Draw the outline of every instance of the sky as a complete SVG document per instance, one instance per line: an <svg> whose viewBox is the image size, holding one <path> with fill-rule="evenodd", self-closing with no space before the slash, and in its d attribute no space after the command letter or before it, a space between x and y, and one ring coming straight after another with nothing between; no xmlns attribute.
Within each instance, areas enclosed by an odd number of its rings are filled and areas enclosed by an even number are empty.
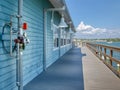
<svg viewBox="0 0 120 90"><path fill-rule="evenodd" d="M75 38L119 38L120 36L120 0L65 0L68 8L68 10L75 26L77 32L75 34Z"/></svg>

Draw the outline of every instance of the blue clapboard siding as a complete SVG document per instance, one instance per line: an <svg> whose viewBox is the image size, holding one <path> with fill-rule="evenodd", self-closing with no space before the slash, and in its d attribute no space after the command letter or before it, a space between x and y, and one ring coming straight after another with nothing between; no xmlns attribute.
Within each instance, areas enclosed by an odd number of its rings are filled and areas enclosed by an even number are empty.
<svg viewBox="0 0 120 90"><path fill-rule="evenodd" d="M28 45L27 45L26 49L23 53L22 59L23 61L23 71L24 85L34 78L36 76L41 72L42 72L43 68L43 6L42 1L38 0L34 0L28 1L30 0L24 0L23 17L23 22L27 22L28 24L28 28L27 32L28 36L31 41L32 42ZM16 88L16 60L15 58L11 58L6 52L5 53L2 47L1 40L0 42L0 90L14 90L12 89ZM17 12L17 0L2 0L0 3L0 29L2 29L2 26L7 22L10 20L10 15L16 14ZM16 23L16 19L12 22ZM2 31L0 30L0 36Z"/></svg>
<svg viewBox="0 0 120 90"><path fill-rule="evenodd" d="M43 26L44 22L43 17L43 8L54 8L48 0L24 0L23 5L23 16L22 21L28 23L28 30L26 31L28 36L30 40L30 44L28 44L23 52L22 58L23 62L23 75L24 85L25 85L39 74L43 71L43 47L44 49L43 42ZM16 83L16 58L12 57L4 51L1 41L0 39L0 90L17 90ZM17 14L18 6L18 0L0 0L0 36L1 34L3 25L10 20L10 15L12 15ZM48 12L47 15L47 57L46 63L47 61L47 68L59 58L59 49L53 50L53 32L51 29L51 12ZM63 47L61 47L61 55L62 55L68 51L71 47L71 45L70 44ZM59 13L55 12L54 18L54 22L57 26L60 21L60 17ZM14 17L13 22L14 28L18 27L17 26L17 19L15 18Z"/></svg>
<svg viewBox="0 0 120 90"><path fill-rule="evenodd" d="M66 46L62 46L60 50L62 52L60 53L62 57L63 54L64 55L67 50L66 51Z"/></svg>
<svg viewBox="0 0 120 90"><path fill-rule="evenodd" d="M26 50L22 53L24 53L23 58L23 64L24 68L23 66L24 71L23 73L24 85L26 84L34 78L43 71L43 0L24 0L23 9L23 22L27 22L28 24L28 31L27 29L28 36L30 40L30 43L27 47L26 45Z"/></svg>
<svg viewBox="0 0 120 90"><path fill-rule="evenodd" d="M68 45L61 46L60 51L60 56L62 56L73 47L72 46L71 44L66 44Z"/></svg>
<svg viewBox="0 0 120 90"><path fill-rule="evenodd" d="M11 90L16 87L16 66L15 62L16 64L16 60L15 58L11 58L9 54L8 54L3 50L1 40L0 42L0 90ZM10 19L10 15L12 15L16 13L17 13L17 9L18 3L17 5L17 0L1 0L0 3L0 36L2 32L2 28L3 26L7 21L8 23ZM16 20L13 20L14 24L15 26L16 24L15 25L16 21Z"/></svg>

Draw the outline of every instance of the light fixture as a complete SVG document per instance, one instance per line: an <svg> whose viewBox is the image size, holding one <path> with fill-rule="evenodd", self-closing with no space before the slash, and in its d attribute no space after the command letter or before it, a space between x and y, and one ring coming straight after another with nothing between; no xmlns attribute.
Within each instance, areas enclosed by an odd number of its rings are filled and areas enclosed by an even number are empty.
<svg viewBox="0 0 120 90"><path fill-rule="evenodd" d="M59 26L59 28L64 28L68 27L68 26L65 21L64 19L64 15L62 14L61 20Z"/></svg>
<svg viewBox="0 0 120 90"><path fill-rule="evenodd" d="M51 22L51 30L55 29L54 28L54 23L53 19L54 15L54 11L52 11L52 15Z"/></svg>

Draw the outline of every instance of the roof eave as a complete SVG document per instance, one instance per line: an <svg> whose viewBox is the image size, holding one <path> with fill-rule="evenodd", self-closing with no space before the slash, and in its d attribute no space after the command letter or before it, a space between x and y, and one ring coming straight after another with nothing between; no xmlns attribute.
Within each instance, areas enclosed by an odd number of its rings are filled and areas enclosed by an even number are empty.
<svg viewBox="0 0 120 90"><path fill-rule="evenodd" d="M68 10L67 6L65 2L65 0L49 0L54 7L56 8L60 8L64 6L65 6L65 11L60 12L62 11L57 11L61 14L64 14L65 20L68 25L71 23L69 22L72 22L71 25L72 30L75 32L76 32L74 25L74 24Z"/></svg>

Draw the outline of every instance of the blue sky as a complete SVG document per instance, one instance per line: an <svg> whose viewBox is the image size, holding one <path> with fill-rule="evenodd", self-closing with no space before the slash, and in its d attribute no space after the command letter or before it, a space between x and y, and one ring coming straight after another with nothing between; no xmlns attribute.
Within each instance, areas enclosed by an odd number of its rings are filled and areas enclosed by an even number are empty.
<svg viewBox="0 0 120 90"><path fill-rule="evenodd" d="M77 30L76 37L81 38L107 38L116 37L120 37L120 0L65 0L67 5L72 19Z"/></svg>

